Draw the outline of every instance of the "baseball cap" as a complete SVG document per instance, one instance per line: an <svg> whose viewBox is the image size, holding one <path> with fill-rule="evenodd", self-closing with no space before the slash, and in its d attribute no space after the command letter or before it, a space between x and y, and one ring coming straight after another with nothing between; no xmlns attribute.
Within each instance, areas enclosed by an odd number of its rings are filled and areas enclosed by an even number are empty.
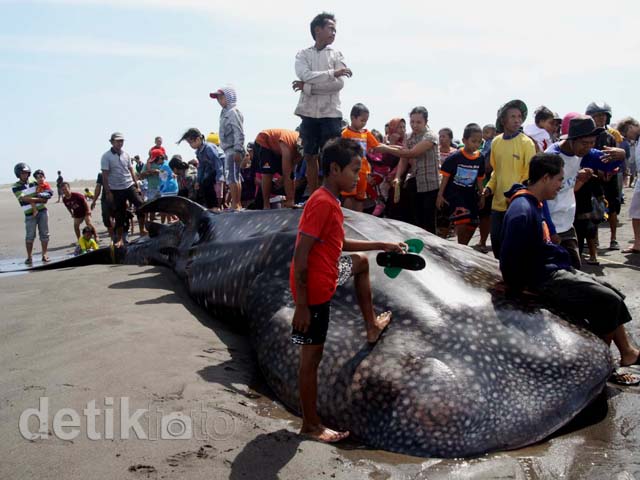
<svg viewBox="0 0 640 480"><path fill-rule="evenodd" d="M222 89L219 89L214 92L211 92L209 95L210 97L215 99L219 96L221 95L224 96L224 91L223 93Z"/></svg>
<svg viewBox="0 0 640 480"><path fill-rule="evenodd" d="M111 134L110 141L123 140L124 140L124 137L122 133L118 132L115 132Z"/></svg>

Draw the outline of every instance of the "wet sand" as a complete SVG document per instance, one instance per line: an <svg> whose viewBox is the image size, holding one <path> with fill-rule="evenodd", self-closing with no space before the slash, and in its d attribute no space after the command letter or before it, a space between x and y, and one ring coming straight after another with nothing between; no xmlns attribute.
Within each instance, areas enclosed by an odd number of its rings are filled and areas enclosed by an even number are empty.
<svg viewBox="0 0 640 480"><path fill-rule="evenodd" d="M627 479L640 478L640 423L638 419L640 387L606 387L609 410L603 421L525 449L463 460L424 459L377 451L352 441L337 447L303 440L295 434L301 421L279 405L262 381L246 337L223 322L212 319L191 300L181 282L165 268L97 265L27 274L0 274L0 303L3 307L0 326L0 478L120 478L214 479L231 478L288 479L309 478L368 479L406 478L429 479L541 479L552 478ZM625 292L634 318L640 319L640 259L614 252L602 252L602 265L592 272L602 275ZM15 268L24 260L24 231L22 214L9 190L0 191L0 216L5 227L0 242L0 269ZM62 203L50 204L51 256L58 257L71 253L74 237L71 220ZM27 441L20 433L19 422L23 410L38 407L41 396L49 398L47 437ZM80 413L79 435L67 440L55 432L52 424L55 413L66 407ZM122 439L120 421L127 399L130 417L136 409L145 409L141 416L142 440L131 431L129 439ZM163 431L162 416L184 426L184 414L192 419L190 439L179 439L181 431ZM101 415L96 417L95 435L90 439L87 418L83 411L93 400ZM631 236L631 224L623 218L618 240L624 247ZM635 339L640 338L639 320L629 326ZM39 429L35 414L27 425L32 433ZM608 231L601 230L601 244L608 244ZM99 231L103 231L98 210L94 215ZM37 240L34 259L40 258Z"/></svg>

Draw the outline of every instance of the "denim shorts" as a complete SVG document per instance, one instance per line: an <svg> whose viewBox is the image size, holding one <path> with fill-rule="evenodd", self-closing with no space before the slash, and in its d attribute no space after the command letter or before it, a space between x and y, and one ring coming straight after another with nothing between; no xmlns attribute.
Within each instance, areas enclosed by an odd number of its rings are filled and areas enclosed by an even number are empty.
<svg viewBox="0 0 640 480"><path fill-rule="evenodd" d="M237 184L241 183L241 165L234 160L234 157L236 153L234 150L226 150L225 153L225 160L226 182L228 184Z"/></svg>
<svg viewBox="0 0 640 480"><path fill-rule="evenodd" d="M49 241L48 214L47 208L36 213L25 217L25 222L26 234L25 238L26 242L34 242L36 235L36 226L38 230L40 241Z"/></svg>

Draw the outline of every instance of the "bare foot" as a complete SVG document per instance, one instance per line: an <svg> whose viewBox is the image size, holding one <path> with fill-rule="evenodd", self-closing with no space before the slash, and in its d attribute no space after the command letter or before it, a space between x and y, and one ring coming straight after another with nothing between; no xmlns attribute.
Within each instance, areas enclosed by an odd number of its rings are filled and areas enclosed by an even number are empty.
<svg viewBox="0 0 640 480"><path fill-rule="evenodd" d="M636 365L640 364L640 350L636 349L632 349L628 352L624 353L621 357L620 365L623 367L632 365Z"/></svg>
<svg viewBox="0 0 640 480"><path fill-rule="evenodd" d="M349 436L349 432L347 431L342 432L333 430L321 425L313 427L307 427L303 426L299 433L312 439L325 443L335 443L341 441Z"/></svg>
<svg viewBox="0 0 640 480"><path fill-rule="evenodd" d="M121 248L125 245L124 244L123 240L119 240L118 242L114 243L114 247L117 248Z"/></svg>
<svg viewBox="0 0 640 480"><path fill-rule="evenodd" d="M369 343L376 343L384 330L389 324L391 320L392 313L390 311L386 311L377 316L375 320L373 325L367 328L367 339Z"/></svg>

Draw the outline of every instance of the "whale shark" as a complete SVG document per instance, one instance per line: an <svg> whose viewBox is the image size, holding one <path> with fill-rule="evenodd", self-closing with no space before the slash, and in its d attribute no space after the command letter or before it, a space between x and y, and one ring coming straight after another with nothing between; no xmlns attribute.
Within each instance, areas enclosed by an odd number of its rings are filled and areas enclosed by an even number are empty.
<svg viewBox="0 0 640 480"><path fill-rule="evenodd" d="M359 440L374 448L423 457L459 458L524 447L539 442L568 424L601 393L612 370L611 354L605 342L548 309L540 299L505 295L497 261L468 247L452 243L406 223L344 210L344 225L347 238L395 242L415 237L424 242L425 270L403 271L393 280L375 265L375 252L368 253L375 311L392 310L392 322L375 345L369 345L352 282L339 287L332 300L330 324L318 377L318 411L326 426L348 430ZM150 235L119 250L106 249L88 254L76 262L113 262L142 265L163 265L173 270L187 285L190 295L216 319L246 327L263 377L278 399L292 411L299 413L298 378L299 347L290 341L294 304L289 288L289 273L301 210L290 209L213 213L188 200L173 196L143 204L142 211L175 214L180 221L167 225L149 224Z"/></svg>

